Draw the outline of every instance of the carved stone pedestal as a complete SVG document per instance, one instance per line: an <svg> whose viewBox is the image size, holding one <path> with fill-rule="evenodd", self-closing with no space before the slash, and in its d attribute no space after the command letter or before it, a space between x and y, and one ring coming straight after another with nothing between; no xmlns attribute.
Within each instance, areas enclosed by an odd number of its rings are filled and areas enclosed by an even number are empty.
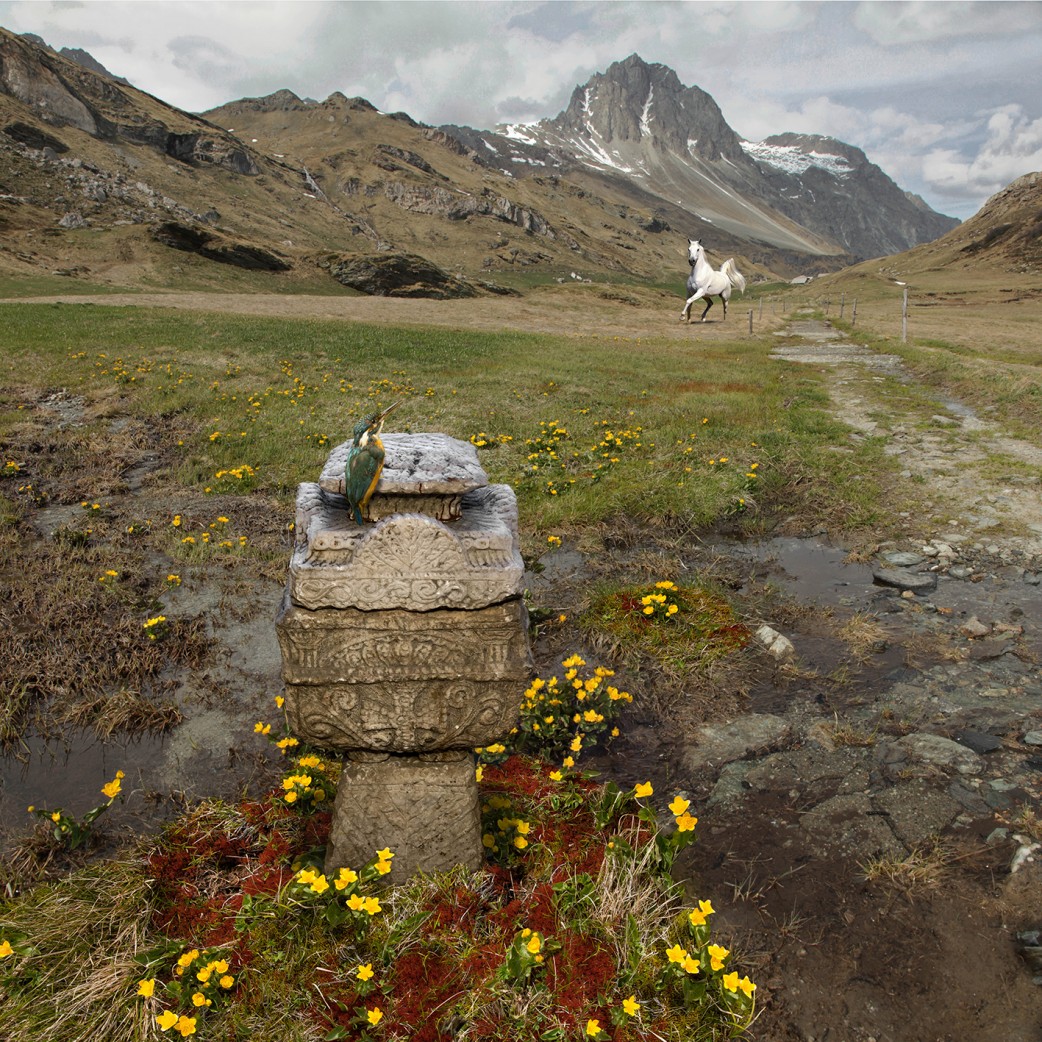
<svg viewBox="0 0 1042 1042"><path fill-rule="evenodd" d="M348 445L335 448L318 484L304 483L298 490L296 536L286 593L276 623L282 655L288 720L294 733L311 745L347 754L336 802L326 868L360 867L386 846L394 852L392 882L419 870L443 870L459 864L477 868L483 855L473 748L501 740L517 722L519 701L531 671L515 498L509 486L489 484L472 445L441 435L385 435L386 465L362 526L355 524L341 492Z"/></svg>
<svg viewBox="0 0 1042 1042"><path fill-rule="evenodd" d="M480 824L480 812L473 753L457 752L429 756L387 756L359 761L349 754L343 766L326 857L327 874L345 865L358 866L372 860L375 851L389 845L395 855L387 882L399 883L418 871L446 871L459 864L476 871L483 861Z"/></svg>

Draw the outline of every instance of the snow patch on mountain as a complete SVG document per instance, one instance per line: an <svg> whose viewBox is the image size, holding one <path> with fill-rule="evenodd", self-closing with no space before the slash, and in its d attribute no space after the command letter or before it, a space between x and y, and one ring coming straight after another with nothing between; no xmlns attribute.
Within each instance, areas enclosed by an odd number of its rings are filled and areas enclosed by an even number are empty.
<svg viewBox="0 0 1042 1042"><path fill-rule="evenodd" d="M644 104L640 120L640 125L641 135L650 137L652 133L650 124L651 122L651 110L654 94L654 89L653 85L649 85L649 89L647 97Z"/></svg>
<svg viewBox="0 0 1042 1042"><path fill-rule="evenodd" d="M806 151L795 146L787 146L757 142L744 141L740 142L742 148L751 158L788 174L798 176L811 167L817 167L841 179L854 171L852 166L841 156L813 151Z"/></svg>

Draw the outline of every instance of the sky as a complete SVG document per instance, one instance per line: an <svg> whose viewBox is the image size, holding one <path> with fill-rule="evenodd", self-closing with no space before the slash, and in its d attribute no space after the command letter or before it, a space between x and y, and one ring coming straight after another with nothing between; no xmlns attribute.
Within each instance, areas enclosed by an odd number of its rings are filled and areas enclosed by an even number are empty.
<svg viewBox="0 0 1042 1042"><path fill-rule="evenodd" d="M552 117L565 108L574 87L633 53L675 69L682 83L711 93L734 131L751 142L786 131L829 135L859 147L904 189L918 193L937 211L965 219L1017 176L1042 169L1042 2L904 2L788 2L545 0L295 0L0 0L0 25L16 33L34 32L55 48L84 48L110 71L177 108L193 112L287 88L299 96L323 100L335 91L366 98L383 112L401 111L426 124L456 123L479 128Z"/></svg>

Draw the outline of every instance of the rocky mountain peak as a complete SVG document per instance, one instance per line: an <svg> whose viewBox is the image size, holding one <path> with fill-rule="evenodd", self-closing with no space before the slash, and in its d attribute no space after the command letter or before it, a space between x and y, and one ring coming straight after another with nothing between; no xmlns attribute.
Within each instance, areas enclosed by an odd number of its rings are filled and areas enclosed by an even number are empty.
<svg viewBox="0 0 1042 1042"><path fill-rule="evenodd" d="M549 123L559 132L595 137L605 144L638 143L684 155L690 152L714 159L722 155L735 162L745 162L738 137L727 124L719 107L710 95L696 86L685 87L673 70L662 64L645 62L639 55L633 54L624 60L613 64L602 74L594 74L586 84L576 86L566 110Z"/></svg>

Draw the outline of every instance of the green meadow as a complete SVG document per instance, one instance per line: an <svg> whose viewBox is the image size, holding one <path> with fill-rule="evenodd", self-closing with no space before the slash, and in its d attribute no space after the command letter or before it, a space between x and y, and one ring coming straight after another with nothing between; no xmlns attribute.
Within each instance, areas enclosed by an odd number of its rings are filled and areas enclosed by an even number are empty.
<svg viewBox="0 0 1042 1042"><path fill-rule="evenodd" d="M585 533L610 521L705 530L737 518L752 531L781 513L847 531L879 523L883 461L872 440L833 451L844 439L844 427L828 417L818 374L768 360L770 339L742 337L691 344L673 339L588 337L247 318L152 309L27 304L0 308L6 338L0 428L7 454L28 471L42 464L18 446L17 432L28 398L62 390L90 401L97 416L81 433L119 413L170 434L156 443L171 481L198 489L262 493L290 505L298 482L315 479L331 446L348 439L358 417L404 398L390 430L442 432L475 443L489 478L515 487L526 537ZM54 494L89 499L97 494L86 479Z"/></svg>

